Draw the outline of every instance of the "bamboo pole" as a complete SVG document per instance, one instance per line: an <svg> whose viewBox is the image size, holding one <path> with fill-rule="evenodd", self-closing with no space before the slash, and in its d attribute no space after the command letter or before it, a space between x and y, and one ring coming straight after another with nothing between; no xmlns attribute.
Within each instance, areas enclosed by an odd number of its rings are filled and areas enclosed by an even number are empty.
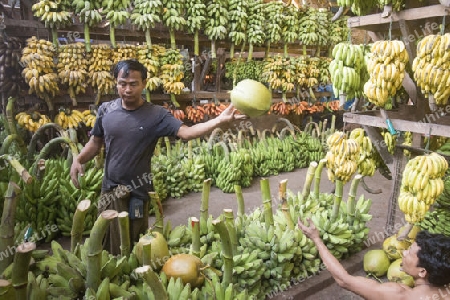
<svg viewBox="0 0 450 300"><path fill-rule="evenodd" d="M1 221L0 226L0 254L8 254L0 260L0 270L4 270L13 262L14 248L14 232L15 222L16 204L17 206L16 197L21 193L20 187L16 184L14 182L10 181L6 192L4 196L4 203Z"/></svg>
<svg viewBox="0 0 450 300"><path fill-rule="evenodd" d="M269 227L274 225L273 213L272 208L272 199L270 191L269 179L265 178L264 178L260 180L261 191L264 209L265 226L266 226L267 230Z"/></svg>
<svg viewBox="0 0 450 300"><path fill-rule="evenodd" d="M191 225L192 229L192 254L198 257L200 257L200 252L201 254L200 247L200 220L195 217L191 217L190 220Z"/></svg>
<svg viewBox="0 0 450 300"><path fill-rule="evenodd" d="M151 204L155 208L155 225L152 231L154 231L158 232L162 234L164 230L164 220L163 209L159 196L156 192L150 192L148 193L150 198Z"/></svg>
<svg viewBox="0 0 450 300"><path fill-rule="evenodd" d="M143 279L145 283L147 283L151 290L152 290L154 297L154 299L163 300L167 300L168 296L166 291L160 280L157 275L151 268L149 265L141 267L135 269L135 274L139 277Z"/></svg>
<svg viewBox="0 0 450 300"><path fill-rule="evenodd" d="M225 220L225 224L227 227L229 234L232 247L233 255L233 256L237 254L238 241L236 227L235 227L233 211L232 209L224 209L223 211Z"/></svg>
<svg viewBox="0 0 450 300"><path fill-rule="evenodd" d="M129 257L130 252L131 250L130 231L129 216L128 212L124 211L118 214L119 225L119 229L121 246L120 245L121 252L121 256L124 256Z"/></svg>
<svg viewBox="0 0 450 300"><path fill-rule="evenodd" d="M100 279L101 275L102 249L103 251L102 242L104 237L107 229L110 223L113 219L117 217L118 213L114 210L105 210L100 214L92 227L87 248L87 263L86 288L91 288L97 290L101 281Z"/></svg>
<svg viewBox="0 0 450 300"><path fill-rule="evenodd" d="M310 193L311 184L313 179L315 175L315 171L318 166L318 163L314 161L310 163L307 173L304 186L303 185L302 198L306 200Z"/></svg>
<svg viewBox="0 0 450 300"><path fill-rule="evenodd" d="M322 173L323 168L327 161L325 158L320 160L318 165L315 171L315 176L314 191L314 195L315 199L319 199L320 189L320 184Z"/></svg>
<svg viewBox="0 0 450 300"><path fill-rule="evenodd" d="M209 199L212 180L209 178L205 180L204 179L203 185L201 202L200 215L200 233L203 234L207 234L208 232L207 225L208 215Z"/></svg>
<svg viewBox="0 0 450 300"><path fill-rule="evenodd" d="M355 209L356 203L355 201L357 188L363 176L361 174L357 174L354 178L351 185L349 192L347 203L347 221L351 227L353 225L353 221L355 216Z"/></svg>
<svg viewBox="0 0 450 300"><path fill-rule="evenodd" d="M27 299L27 294L28 276L29 266L31 259L32 251L36 249L36 244L32 242L25 242L17 247L14 257L13 267L11 281L14 288L15 289L16 299Z"/></svg>
<svg viewBox="0 0 450 300"><path fill-rule="evenodd" d="M79 202L76 210L73 217L73 222L71 230L71 246L70 250L72 253L74 252L77 245L77 244L81 244L83 232L84 232L85 224L85 218L91 203L91 201L87 199L86 199Z"/></svg>
<svg viewBox="0 0 450 300"><path fill-rule="evenodd" d="M224 272L223 273L222 282L223 286L227 286L232 283L233 267L233 254L231 242L229 233L226 224L221 220L214 220L212 224L213 224L215 230L219 233L221 241L222 253L224 264L223 268Z"/></svg>
<svg viewBox="0 0 450 300"><path fill-rule="evenodd" d="M287 189L287 179L285 179L280 181L279 185L279 189L278 191L279 193L278 198L279 196L279 201L281 201L281 209L286 219L287 223L287 227L292 230L296 229L295 228L294 222L290 213L289 205L287 201L287 195L286 197Z"/></svg>
<svg viewBox="0 0 450 300"><path fill-rule="evenodd" d="M16 300L15 291L12 285L11 281L2 279L0 279L0 299L7 300Z"/></svg>

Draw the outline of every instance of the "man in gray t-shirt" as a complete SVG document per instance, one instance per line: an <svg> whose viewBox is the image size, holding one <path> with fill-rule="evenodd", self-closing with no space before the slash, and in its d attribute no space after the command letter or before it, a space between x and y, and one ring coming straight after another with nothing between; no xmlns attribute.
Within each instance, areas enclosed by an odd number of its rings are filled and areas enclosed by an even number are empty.
<svg viewBox="0 0 450 300"><path fill-rule="evenodd" d="M78 175L83 176L84 172L82 165L95 157L100 151L104 143L106 157L102 191L103 195L119 185L126 186L131 197L117 200L110 198L105 201L100 201L98 207L99 213L107 209L113 209L119 211L129 211L130 206L136 205L142 209L142 215L130 217L130 235L131 243L138 241L139 235L144 233L148 228L148 192L152 190L150 171L151 158L158 138L165 136L172 136L187 140L205 135L221 124L237 119L244 119L246 115L235 115L236 109L231 105L216 118L204 123L200 123L190 127L173 117L171 113L163 107L146 102L142 99L142 92L146 85L147 69L136 60L123 60L116 65L114 71L119 98L110 102L103 103L99 108L96 121L89 140L78 156L74 158L70 172L73 183L78 187ZM105 249L116 255L120 253L120 245L118 221L114 220L111 225L104 242Z"/></svg>

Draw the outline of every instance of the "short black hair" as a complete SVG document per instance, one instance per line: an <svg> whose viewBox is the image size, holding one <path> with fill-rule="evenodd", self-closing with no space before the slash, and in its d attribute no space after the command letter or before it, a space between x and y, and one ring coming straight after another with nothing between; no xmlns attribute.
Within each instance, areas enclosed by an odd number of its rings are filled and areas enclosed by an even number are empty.
<svg viewBox="0 0 450 300"><path fill-rule="evenodd" d="M429 283L435 286L443 286L446 284L450 283L450 238L442 234L432 234L426 231L422 231L417 234L415 241L420 248L417 255L419 260L418 267L423 267L427 271Z"/></svg>
<svg viewBox="0 0 450 300"><path fill-rule="evenodd" d="M131 70L140 72L142 77L142 80L145 80L147 77L147 70L145 66L137 60L135 59L126 59L128 60L123 60L118 62L114 68L113 73L114 78L117 80L119 72L122 70L125 78L128 77L130 69Z"/></svg>

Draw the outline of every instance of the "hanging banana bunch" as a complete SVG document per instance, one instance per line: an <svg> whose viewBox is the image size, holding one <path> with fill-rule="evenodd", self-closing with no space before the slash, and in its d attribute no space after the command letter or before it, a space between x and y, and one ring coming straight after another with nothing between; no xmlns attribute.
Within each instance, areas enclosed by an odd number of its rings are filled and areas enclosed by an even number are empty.
<svg viewBox="0 0 450 300"><path fill-rule="evenodd" d="M283 10L282 27L282 39L284 46L284 54L287 58L288 54L288 44L296 41L298 37L299 28L300 24L299 21L301 17L302 13L293 5L286 5Z"/></svg>
<svg viewBox="0 0 450 300"><path fill-rule="evenodd" d="M359 16L365 15L367 14L372 10L377 7L378 3L378 1L383 1L381 0L337 0L337 2L338 6L343 7L349 7L353 13L354 13Z"/></svg>
<svg viewBox="0 0 450 300"><path fill-rule="evenodd" d="M137 46L133 44L121 43L117 45L117 46L113 51L113 64L116 65L119 61L127 59L136 59L137 57Z"/></svg>
<svg viewBox="0 0 450 300"><path fill-rule="evenodd" d="M163 11L162 2L159 0L146 1L144 0L135 0L133 4L134 6L130 18L131 22L137 26L139 30L145 31L145 37L148 48L152 46L151 39L150 29L156 25L154 24L161 22L161 18L160 17Z"/></svg>
<svg viewBox="0 0 450 300"><path fill-rule="evenodd" d="M333 22L329 22L328 33L328 42L330 46L333 46L341 42L348 40L348 35L350 30L348 26L347 25L348 16L344 16ZM329 16L330 20L332 18L332 14L330 11Z"/></svg>
<svg viewBox="0 0 450 300"><path fill-rule="evenodd" d="M319 61L318 70L319 68L319 73L318 80L320 84L322 84L326 85L331 83L331 76L329 71L329 67L332 60L332 58L328 57L321 57Z"/></svg>
<svg viewBox="0 0 450 300"><path fill-rule="evenodd" d="M82 42L72 43L73 44L61 45L58 54L58 62L57 66L58 76L62 84L67 84L70 98L71 98L73 106L77 106L76 94L85 93L85 89L87 85L87 80L86 76L88 67L87 68L88 61L85 57L85 47Z"/></svg>
<svg viewBox="0 0 450 300"><path fill-rule="evenodd" d="M110 71L113 63L112 59L113 53L113 49L109 45L105 44L98 44L92 46L92 51L86 55L89 62L88 77L88 82L91 86L97 90L97 93L95 101L95 105L99 105L101 96L110 93L113 89L115 85L114 79Z"/></svg>
<svg viewBox="0 0 450 300"><path fill-rule="evenodd" d="M392 6L392 10L395 11L399 11L405 7L405 1L403 0L378 0L378 4L380 8L384 8L386 6Z"/></svg>
<svg viewBox="0 0 450 300"><path fill-rule="evenodd" d="M156 90L161 84L161 80L158 75L160 72L160 65L159 56L161 51L163 51L160 46L154 45L150 47L147 45L139 45L138 47L137 54L138 60L146 67L147 71L146 96L148 102L150 102L150 91Z"/></svg>
<svg viewBox="0 0 450 300"><path fill-rule="evenodd" d="M45 23L45 27L51 28L52 35L53 45L57 48L59 44L58 40L57 31L59 28L63 28L68 25L72 24L72 14L70 11L70 6L65 4L64 2L47 0L42 0L32 5L32 11L34 12L34 16L38 17L41 21Z"/></svg>
<svg viewBox="0 0 450 300"><path fill-rule="evenodd" d="M166 49L165 53L162 53L160 57L161 73L160 77L165 91L170 94L172 103L178 108L180 105L176 100L175 95L180 94L184 88L184 84L182 80L184 76L184 70L183 57L178 49Z"/></svg>
<svg viewBox="0 0 450 300"><path fill-rule="evenodd" d="M265 39L264 24L266 21L264 15L264 10L263 12L264 5L262 0L248 0L248 20L247 41L249 45L247 61L252 61L253 49L254 45L258 46L263 44Z"/></svg>
<svg viewBox="0 0 450 300"><path fill-rule="evenodd" d="M301 95L302 88L306 87L308 83L308 78L307 80L308 72L309 60L309 56L297 56L299 57L294 57L290 59L294 61L295 73L295 82L297 94L297 99L299 99L303 98Z"/></svg>
<svg viewBox="0 0 450 300"><path fill-rule="evenodd" d="M20 79L22 69L19 64L21 57L23 48L23 44L20 38L14 37L4 36L0 35L0 92L5 93L7 98L8 96L14 97L18 95L20 91L22 82Z"/></svg>
<svg viewBox="0 0 450 300"><path fill-rule="evenodd" d="M275 90L282 90L282 98L284 102L287 102L286 96L286 92L289 92L293 90L295 86L294 83L296 79L295 67L295 63L294 59L277 54L276 56L267 58L265 61L265 63L262 75L262 80L268 83L270 89Z"/></svg>
<svg viewBox="0 0 450 300"><path fill-rule="evenodd" d="M306 46L318 45L323 38L320 32L319 33L318 12L320 10L310 7L309 7L305 14L304 14L300 20L298 35L298 39L303 46L303 55L307 55Z"/></svg>
<svg viewBox="0 0 450 300"><path fill-rule="evenodd" d="M171 45L171 49L176 49L175 31L183 30L187 23L184 15L185 11L185 4L186 6L185 0L163 0L163 8L164 6L163 15L163 22L169 29Z"/></svg>
<svg viewBox="0 0 450 300"><path fill-rule="evenodd" d="M115 29L118 25L122 25L126 23L130 16L130 14L127 10L131 3L131 0L124 0L120 1L104 1L108 4L104 9L104 13L106 14L105 18L109 21L110 33L110 41L113 48L117 48L115 37Z"/></svg>
<svg viewBox="0 0 450 300"><path fill-rule="evenodd" d="M265 38L266 46L266 58L270 52L270 46L271 44L280 42L282 38L282 28L283 12L284 6L283 2L271 1L264 3L264 16L265 20L271 20L271 22L266 22L265 25L264 32L266 32Z"/></svg>
<svg viewBox="0 0 450 300"><path fill-rule="evenodd" d="M312 87L316 87L319 83L318 79L320 74L319 63L320 65L320 58L318 57L312 57L309 59L308 72L307 87L310 88L311 94L315 99L314 94L312 91Z"/></svg>
<svg viewBox="0 0 450 300"><path fill-rule="evenodd" d="M350 132L350 139L353 139L357 141L360 147L360 153L359 158L357 162L358 166L358 173L364 176L373 176L375 171L377 167L376 165L376 161L374 157L374 151L372 143L369 137L365 135L364 129L360 128L356 128Z"/></svg>
<svg viewBox="0 0 450 300"><path fill-rule="evenodd" d="M329 180L333 182L337 179L343 182L343 185L350 180L352 175L357 171L357 163L360 153L360 146L354 139L350 139L346 137L345 133L337 131L327 138L327 144L328 150L326 156L327 161L326 163Z"/></svg>
<svg viewBox="0 0 450 300"><path fill-rule="evenodd" d="M370 60L367 63L367 69L370 75L370 79L364 84L364 93L369 101L382 108L388 102L389 98L394 96L401 87L403 81L405 70L405 66L409 59L409 57L404 44L402 41L394 40L392 41L378 41L373 44L371 50L372 55Z"/></svg>
<svg viewBox="0 0 450 300"><path fill-rule="evenodd" d="M199 57L199 30L204 29L204 24L206 20L207 8L203 0L186 0L187 14L187 26L190 32L194 34L194 55Z"/></svg>
<svg viewBox="0 0 450 300"><path fill-rule="evenodd" d="M211 42L211 58L214 59L216 58L216 48L215 44L217 40L223 40L227 37L228 17L228 1L222 0L210 0L205 3L208 9L207 14L207 19L206 19L204 32L208 37Z"/></svg>
<svg viewBox="0 0 450 300"><path fill-rule="evenodd" d="M450 34L447 33L443 35L429 35L424 37L417 45L417 56L414 58L412 67L414 74L414 78L421 89L423 94L427 97L433 97L438 106L447 105L450 94Z"/></svg>
<svg viewBox="0 0 450 300"><path fill-rule="evenodd" d="M74 11L79 17L81 22L84 23L84 38L85 42L86 52L91 52L90 27L94 27L98 24L101 23L103 18L100 12L101 8L107 6L102 6L102 2L99 0L92 0L88 1L80 0L75 0L73 3Z"/></svg>
<svg viewBox="0 0 450 300"><path fill-rule="evenodd" d="M230 52L230 58L233 59L234 57L234 50L235 46L244 45L247 39L246 34L246 29L248 25L248 3L247 5L248 0L231 0L228 4L228 11L229 21L228 25L230 26L228 30L228 37L231 41Z"/></svg>
<svg viewBox="0 0 450 300"><path fill-rule="evenodd" d="M23 54L20 61L24 68L22 72L22 75L29 86L29 94L33 93L39 98L44 99L50 111L54 111L52 99L54 97L59 93L58 81L58 77L54 70L55 69L54 58L56 49L51 42L44 40L39 40L34 36L27 39L27 45L23 50Z"/></svg>

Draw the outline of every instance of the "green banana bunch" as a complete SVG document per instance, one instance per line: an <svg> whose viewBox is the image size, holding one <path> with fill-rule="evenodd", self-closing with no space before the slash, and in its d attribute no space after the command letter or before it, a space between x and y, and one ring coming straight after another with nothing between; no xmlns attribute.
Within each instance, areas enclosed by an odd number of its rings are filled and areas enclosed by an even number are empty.
<svg viewBox="0 0 450 300"><path fill-rule="evenodd" d="M139 0L135 0L133 4L133 9L130 16L130 20L136 25L137 25L140 30L146 31L146 34L149 34L148 30L152 28L157 23L162 22L160 17L162 13L163 9L162 3L160 0L148 1ZM152 42L146 38L147 43Z"/></svg>
<svg viewBox="0 0 450 300"><path fill-rule="evenodd" d="M392 10L394 11L398 11L402 10L405 6L405 1L403 0L378 0L378 4L380 8L382 8L389 5L392 6Z"/></svg>
<svg viewBox="0 0 450 300"><path fill-rule="evenodd" d="M192 239L192 232L189 226L179 225L174 228L169 228L171 227L170 222L165 224L164 233L164 237L166 238L171 254L178 253L189 253L189 250Z"/></svg>
<svg viewBox="0 0 450 300"><path fill-rule="evenodd" d="M265 20L272 20L272 22L267 22L264 29L266 33L265 39L267 44L267 52L271 51L270 50L270 44L272 44L280 42L282 38L282 27L284 4L281 2L273 1L264 3L264 12Z"/></svg>
<svg viewBox="0 0 450 300"><path fill-rule="evenodd" d="M329 33L328 29L330 20L329 21L329 17L328 10L324 8L317 8L309 7L307 10L305 15L301 18L299 27L299 31L298 36L301 44L306 45L328 45L328 37Z"/></svg>
<svg viewBox="0 0 450 300"><path fill-rule="evenodd" d="M230 58L234 59L234 50L235 46L243 45L247 38L246 33L246 29L248 25L248 9L247 0L231 0L228 4L228 20L229 18L228 27L228 38L231 40L232 44L230 48ZM243 61L239 63L244 63ZM233 72L230 73L233 74Z"/></svg>
<svg viewBox="0 0 450 300"><path fill-rule="evenodd" d="M36 276L30 270L28 273L27 295L27 299L31 300L46 299L47 299L48 294L47 290L49 287L49 282L48 278L45 277L44 274L40 274Z"/></svg>
<svg viewBox="0 0 450 300"><path fill-rule="evenodd" d="M236 82L239 82L244 79L252 79L261 82L262 78L263 71L264 65L264 61L258 60L259 61L253 60L249 61L239 58L235 58L225 63L225 78L229 79L233 79L235 77Z"/></svg>
<svg viewBox="0 0 450 300"><path fill-rule="evenodd" d="M450 46L450 34L447 33L443 35L428 35L418 42L417 47L417 55L413 61L412 69L414 73L414 78L426 97L433 98L438 106L446 105L450 94L450 89L446 82L450 83L448 66L449 68Z"/></svg>
<svg viewBox="0 0 450 300"><path fill-rule="evenodd" d="M291 5L284 6L283 14L284 16L282 20L282 40L285 48L284 53L286 56L288 52L287 44L297 41L300 28L300 24L301 14L299 10L295 6L291 4Z"/></svg>
<svg viewBox="0 0 450 300"><path fill-rule="evenodd" d="M63 28L68 25L72 24L72 14L69 6L61 5L61 2L57 2L49 0L42 0L32 5L32 10L35 16L39 18L43 22L44 22L46 27L53 28Z"/></svg>
<svg viewBox="0 0 450 300"><path fill-rule="evenodd" d="M152 181L153 187L155 191L158 195L161 201L166 199L168 197L169 191L167 186L165 180L167 176L167 160L168 162L167 156L161 154L153 157L151 165Z"/></svg>
<svg viewBox="0 0 450 300"><path fill-rule="evenodd" d="M207 12L207 8L203 0L186 0L187 14L187 27L190 32L194 34L194 56L200 56L199 45L199 32L204 26L206 20Z"/></svg>
<svg viewBox="0 0 450 300"><path fill-rule="evenodd" d="M352 254L360 252L365 246L364 243L367 239L369 231L369 228L367 227L367 223L372 217L369 212L371 207L372 201L371 199L366 199L362 194L356 203L353 219L353 223L349 224L349 228L353 234L353 244L349 246L348 253ZM347 210L347 216L349 213ZM345 205L342 206L345 207ZM346 210L346 208L343 209Z"/></svg>
<svg viewBox="0 0 450 300"><path fill-rule="evenodd" d="M187 23L186 20L185 15L186 1L176 0L163 0L163 22L169 29L170 33L171 45L171 49L175 50L176 48L175 35L175 31L180 31L184 29Z"/></svg>
<svg viewBox="0 0 450 300"><path fill-rule="evenodd" d="M323 158L325 154L323 145L317 137L314 137L310 135L306 135L305 139L308 156L309 160L308 159L308 164L314 161L318 162L321 158Z"/></svg>
<svg viewBox="0 0 450 300"><path fill-rule="evenodd" d="M181 164L182 164L187 176L185 179L188 183L188 187L190 191L198 192L202 191L203 185L204 180L206 179L205 175L204 162L202 156L196 156L195 158L189 159L189 158L182 161Z"/></svg>
<svg viewBox="0 0 450 300"><path fill-rule="evenodd" d="M85 4L81 7L79 9L77 5L75 8L75 12L79 15L81 20L90 27L94 27L95 26L101 22L103 18L99 10L99 7L96 6L96 1L81 1ZM76 3L75 1L74 4Z"/></svg>
<svg viewBox="0 0 450 300"><path fill-rule="evenodd" d="M378 0L338 0L337 2L338 6L343 7L350 7L352 12L359 16L365 15L369 13L371 11L378 6L379 3Z"/></svg>
<svg viewBox="0 0 450 300"><path fill-rule="evenodd" d="M239 247L237 252L240 253L233 256L233 277L236 284L236 291L243 291L247 290L250 295L256 295L260 292L258 290L261 286L261 280L254 280L262 277L264 271L264 267L263 260L258 257L258 250L253 250L251 251L243 247Z"/></svg>
<svg viewBox="0 0 450 300"><path fill-rule="evenodd" d="M332 58L326 57L320 57L318 67L319 70L318 81L321 85L322 84L326 85L331 83L331 75L329 69Z"/></svg>
<svg viewBox="0 0 450 300"><path fill-rule="evenodd" d="M450 206L450 178L448 175L443 179L444 181L444 189L440 196L436 199L437 204L441 207L446 208L448 209Z"/></svg>
<svg viewBox="0 0 450 300"><path fill-rule="evenodd" d="M234 192L234 185L239 185L247 188L251 184L253 175L253 165L251 156L248 150L243 148L233 151L229 152L229 150L225 144L223 145L225 152L228 152L222 160L218 165L219 173L216 180L216 186L224 192L229 193Z"/></svg>
<svg viewBox="0 0 450 300"><path fill-rule="evenodd" d="M228 12L228 1L220 0L210 0L206 2L206 7L208 8L204 31L208 38L211 42L211 56L214 60L216 57L216 51L215 42L218 40L223 40L227 37L228 33L228 25L229 19Z"/></svg>
<svg viewBox="0 0 450 300"><path fill-rule="evenodd" d="M328 29L329 35L328 39L330 45L335 45L348 40L349 33L349 29L347 25L348 16L343 16L333 22L331 22L330 20ZM329 17L331 20L332 16L331 11Z"/></svg>
<svg viewBox="0 0 450 300"><path fill-rule="evenodd" d="M249 62L252 58L253 52L253 46L258 46L263 44L265 40L264 24L266 21L264 14L264 4L262 0L248 0L247 4L248 22L246 34L247 40L249 46L248 51L248 55L247 59Z"/></svg>
<svg viewBox="0 0 450 300"><path fill-rule="evenodd" d="M448 222L450 222L450 211L448 207L440 207L436 208L432 211L428 211L425 215L424 219L418 223L422 230L426 230L432 233L436 233L443 234L450 237L450 231L448 227Z"/></svg>
<svg viewBox="0 0 450 300"><path fill-rule="evenodd" d="M389 153L393 154L395 149L396 139L397 141L397 135L392 135L389 131L385 130L383 130L379 133L383 136L383 139Z"/></svg>

